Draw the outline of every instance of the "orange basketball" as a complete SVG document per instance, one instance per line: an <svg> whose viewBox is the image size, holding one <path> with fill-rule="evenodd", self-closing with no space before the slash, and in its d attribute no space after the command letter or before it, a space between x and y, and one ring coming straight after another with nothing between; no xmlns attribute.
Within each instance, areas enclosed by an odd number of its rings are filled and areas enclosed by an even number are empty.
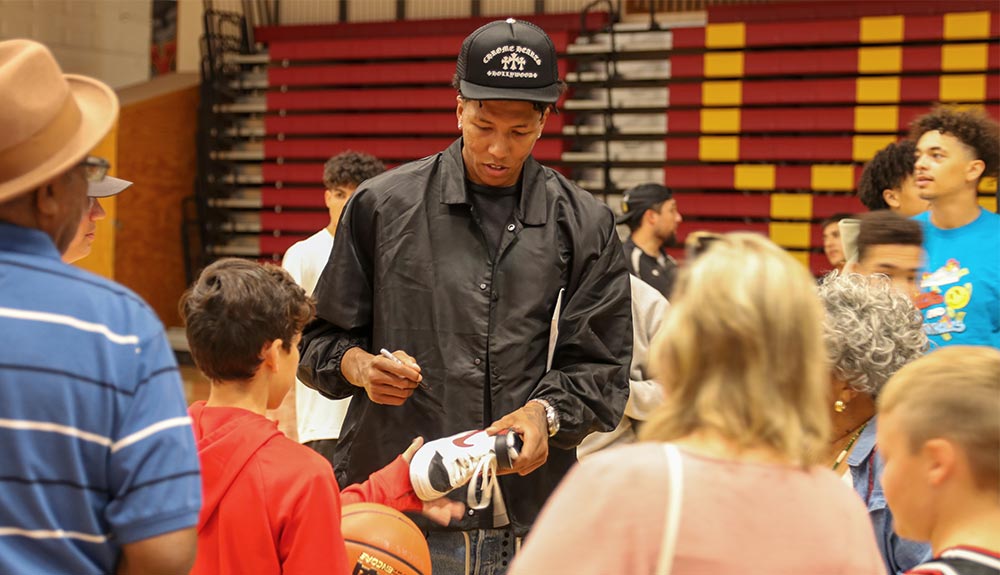
<svg viewBox="0 0 1000 575"><path fill-rule="evenodd" d="M358 503L344 507L342 517L342 533L346 544L348 563L352 575L431 575L431 560L427 541L418 526L402 513L385 505L370 503Z"/></svg>

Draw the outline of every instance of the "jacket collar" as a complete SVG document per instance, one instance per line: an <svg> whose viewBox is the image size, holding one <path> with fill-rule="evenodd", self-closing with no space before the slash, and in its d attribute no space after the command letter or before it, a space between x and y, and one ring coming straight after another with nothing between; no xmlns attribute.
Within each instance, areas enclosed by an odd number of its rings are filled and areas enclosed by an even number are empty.
<svg viewBox="0 0 1000 575"><path fill-rule="evenodd" d="M542 167L530 154L522 167L522 183L520 203L516 216L524 225L544 225L547 221L545 172ZM439 171L439 188L441 192L441 203L451 205L471 205L465 181L465 167L462 155L463 139L459 138L442 153L443 170ZM454 177L454 174L462 174L462 177Z"/></svg>

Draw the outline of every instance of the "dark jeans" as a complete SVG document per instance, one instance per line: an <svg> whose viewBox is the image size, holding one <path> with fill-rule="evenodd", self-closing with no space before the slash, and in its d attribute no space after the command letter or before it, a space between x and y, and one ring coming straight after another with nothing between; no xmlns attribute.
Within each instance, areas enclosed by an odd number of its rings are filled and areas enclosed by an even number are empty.
<svg viewBox="0 0 1000 575"><path fill-rule="evenodd" d="M307 442L303 444L321 455L330 462L331 466L333 466L334 452L338 442L338 439L322 439Z"/></svg>

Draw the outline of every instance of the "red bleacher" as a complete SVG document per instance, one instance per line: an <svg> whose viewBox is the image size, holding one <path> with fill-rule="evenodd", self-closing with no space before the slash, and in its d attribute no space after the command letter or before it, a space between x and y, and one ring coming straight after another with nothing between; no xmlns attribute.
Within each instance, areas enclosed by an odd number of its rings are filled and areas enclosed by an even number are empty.
<svg viewBox="0 0 1000 575"><path fill-rule="evenodd" d="M901 0L866 0L851 2L810 1L774 2L749 4L714 4L707 7L708 20L713 23L734 23L779 22L840 19L873 16L893 16L902 14L915 15L938 15L950 12L964 12L995 9L997 4L991 0L951 0L944 2Z"/></svg>
<svg viewBox="0 0 1000 575"><path fill-rule="evenodd" d="M676 192L686 231L747 220L818 272L829 269L820 251L822 241L818 221L836 212L852 213L863 209L853 193L863 165L877 150L906 132L909 122L939 101L984 107L993 117L1000 117L1000 16L996 3L967 1L918 3L874 0L867 2L813 2L711 7L708 26L674 30L669 74L664 179ZM986 196L983 204L993 206L994 198Z"/></svg>
<svg viewBox="0 0 1000 575"><path fill-rule="evenodd" d="M743 40L739 48L757 48L787 46L854 45L863 43L861 21L858 17L846 18L838 14L835 18L810 21L806 19L799 21L783 15L781 21L751 22L715 22L710 19L710 24L740 26L740 35ZM917 5L932 3L910 2L908 8L899 10L895 15L906 15L899 40L905 42L934 41L938 42L947 39L945 15L939 14L930 16L910 15L909 10ZM678 50L695 50L713 46L707 43L706 28L677 29L673 36L673 49ZM979 3L978 9L987 12L991 11L989 35L993 37L1000 35L1000 15L995 12L996 4L987 7L985 3ZM941 3L951 13L950 3ZM966 12L960 8L954 8L954 12ZM823 3L808 3L815 6ZM845 2L840 4L862 4Z"/></svg>
<svg viewBox="0 0 1000 575"><path fill-rule="evenodd" d="M707 26L671 29L670 77L657 86L667 88L663 167L666 182L675 190L684 219L680 237L699 228L719 232L745 230L765 234L793 252L816 272L826 269L817 221L834 213L861 210L853 192L864 162L879 148L904 133L910 121L939 100L981 106L1000 118L1000 13L995 3L965 0L944 3L889 0L843 2L797 2L710 7ZM347 148L376 154L392 165L439 151L455 139L455 91L449 86L459 45L468 32L494 18L259 28L255 38L268 43L270 57L262 165L260 253L277 254L326 223L319 180L324 159ZM569 141L557 135L578 118L571 112L551 118L533 155L567 173ZM579 14L526 17L548 31L561 55L560 74L570 71L575 61L567 49L579 32ZM594 30L607 22L606 14L590 14L586 26ZM659 134L643 134L639 139L659 138ZM626 152L618 165L632 162Z"/></svg>
<svg viewBox="0 0 1000 575"><path fill-rule="evenodd" d="M415 21L391 21L348 23L270 26L255 27L255 41L271 45L278 41L325 40L332 38L352 38L407 39L427 36L458 37L463 38L480 26L495 20L495 17L473 17L458 19L432 19ZM514 15L514 18L527 20L541 27L550 35L565 31L574 35L580 32L581 20L579 14L531 14L522 16ZM587 14L583 22L588 30L595 30L605 26L610 16L603 12L594 11ZM450 56L457 59L457 49ZM413 57L420 57L420 53L415 53Z"/></svg>
<svg viewBox="0 0 1000 575"><path fill-rule="evenodd" d="M264 130L259 243L262 255L281 254L292 243L326 224L320 182L324 160L348 149L374 154L390 167L444 150L457 136L455 91L450 85L461 43L470 31L496 18L469 18L465 19L269 27L255 30L256 41L267 43L269 56ZM581 17L576 13L525 17L546 30L561 54L579 33ZM561 136L564 116L551 115L545 133L532 152L539 161L558 164L566 147ZM595 30L607 23L608 15L595 12L586 17L586 25ZM565 76L571 62L560 59L560 75Z"/></svg>

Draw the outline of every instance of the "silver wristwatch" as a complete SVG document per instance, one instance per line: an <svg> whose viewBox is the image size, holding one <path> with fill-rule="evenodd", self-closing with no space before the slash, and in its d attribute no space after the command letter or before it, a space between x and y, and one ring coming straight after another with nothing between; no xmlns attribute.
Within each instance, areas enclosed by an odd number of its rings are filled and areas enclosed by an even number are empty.
<svg viewBox="0 0 1000 575"><path fill-rule="evenodd" d="M532 399L528 402L537 402L544 408L548 430L549 437L554 436L560 430L560 424L558 412L555 409L549 402L543 399Z"/></svg>

